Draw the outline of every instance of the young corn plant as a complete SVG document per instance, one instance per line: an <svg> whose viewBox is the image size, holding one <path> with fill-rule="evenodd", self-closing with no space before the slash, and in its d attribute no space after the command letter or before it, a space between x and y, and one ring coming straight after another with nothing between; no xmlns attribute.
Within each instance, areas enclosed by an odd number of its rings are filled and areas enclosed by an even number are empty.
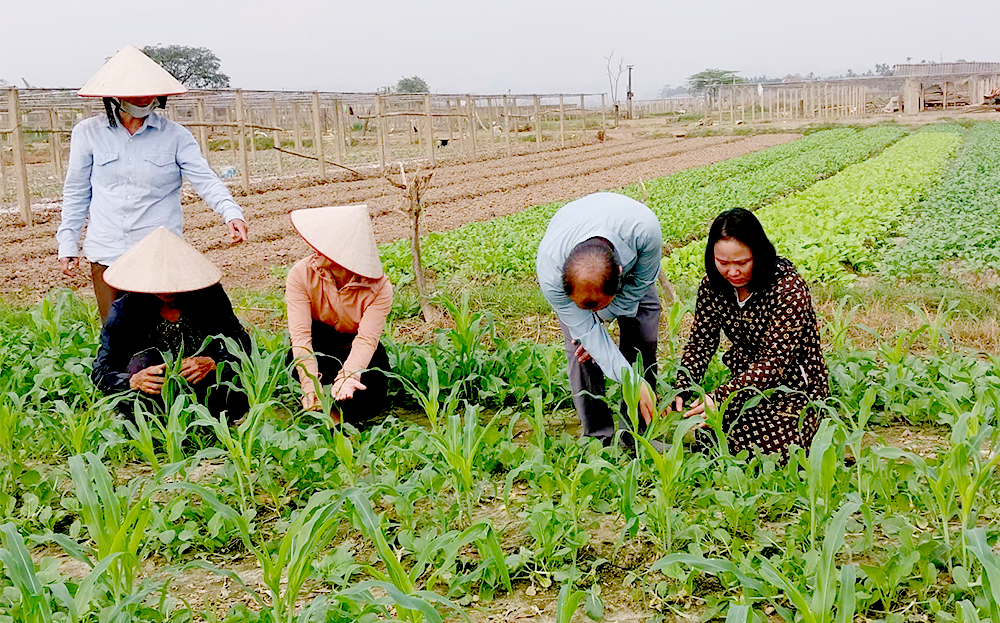
<svg viewBox="0 0 1000 623"><path fill-rule="evenodd" d="M152 497L161 487L155 486L144 492L140 492L139 481L135 480L121 492L116 491L108 470L96 455L89 453L70 457L69 464L74 493L79 503L80 519L93 546L83 546L63 534L49 534L45 538L55 541L72 557L91 566L95 570L103 565L107 568L107 582L114 603L121 603L133 595L146 539L145 531L152 517Z"/></svg>
<svg viewBox="0 0 1000 623"><path fill-rule="evenodd" d="M264 541L241 513L221 501L207 488L182 481L168 486L197 494L217 512L235 525L242 543L254 556L261 566L264 584L269 588L269 600L247 586L239 576L229 570L219 568L202 561L188 563L185 567L201 568L231 579L245 590L269 616L272 623L289 623L308 620L296 615L296 606L304 584L313 572L313 564L321 551L328 547L336 533L346 494L327 490L315 493L301 510L296 511L282 538L272 541Z"/></svg>
<svg viewBox="0 0 1000 623"><path fill-rule="evenodd" d="M442 623L443 619L435 607L440 606L449 607L468 621L468 617L454 603L431 591L416 589L415 580L404 568L384 533L381 517L375 514L366 492L360 489L351 489L346 492L346 497L350 500L364 533L372 542L379 557L386 566L386 574L371 567L367 570L379 579L361 584L346 592L364 598L371 598L370 589L378 588L386 593L388 602L396 606L398 618L406 623Z"/></svg>
<svg viewBox="0 0 1000 623"><path fill-rule="evenodd" d="M54 620L51 602L53 597L50 589L42 584L36 573L35 566L22 536L12 523L7 523L0 526L0 558L5 574L12 584L17 593L17 599L9 601L7 612L12 621L21 621L25 623L50 623Z"/></svg>
<svg viewBox="0 0 1000 623"><path fill-rule="evenodd" d="M965 599L959 603L959 609L960 619L965 623L980 623L980 611L985 611L991 623L1000 623L1000 557L988 544L985 528L965 529L965 538L966 548L972 552L982 568L982 575L979 584L982 589L982 599L976 601L983 604L977 608L977 604Z"/></svg>
<svg viewBox="0 0 1000 623"><path fill-rule="evenodd" d="M479 492L477 465L480 451L487 436L491 431L495 431L494 424L504 412L498 412L485 426L481 426L479 421L480 407L466 403L464 419L459 413L448 414L445 426L437 430L429 430L426 434L443 459L454 487L457 500L459 504L459 522L466 526L471 525L473 509L478 500ZM435 459L427 458L430 465L439 465Z"/></svg>
<svg viewBox="0 0 1000 623"><path fill-rule="evenodd" d="M423 358L428 379L428 388L426 392L421 391L417 385L408 379L396 373L387 373L392 377L402 382L405 389L418 403L423 410L434 432L440 432L441 419L455 412L460 400L461 388L459 384L454 384L446 398L441 402L441 381L436 361L430 354L424 354Z"/></svg>
<svg viewBox="0 0 1000 623"><path fill-rule="evenodd" d="M604 607L599 595L595 590L586 591L580 590L573 590L573 581L567 581L561 587L557 598L556 609L556 623L571 623L573 617L581 603L585 603L585 613L591 620L598 621L602 620L604 616Z"/></svg>
<svg viewBox="0 0 1000 623"><path fill-rule="evenodd" d="M260 476L258 468L260 462L258 455L261 449L260 432L265 420L267 407L253 406L244 420L234 429L230 428L226 413L221 413L216 419L203 405L195 404L190 408L196 416L191 426L201 426L212 430L226 451L227 459L232 466L240 503L241 514L251 525L257 513L256 506L256 484Z"/></svg>
<svg viewBox="0 0 1000 623"><path fill-rule="evenodd" d="M760 574L763 579L782 592L795 607L798 616L776 603L775 607L785 620L792 623L800 617L803 623L853 623L856 610L856 582L857 568L853 565L844 565L838 569L836 559L845 542L846 523L849 517L860 508L860 504L851 501L839 509L828 524L821 548L817 548L812 556L808 556L805 571L809 576L807 587L802 587L765 558L761 560Z"/></svg>
<svg viewBox="0 0 1000 623"><path fill-rule="evenodd" d="M1000 454L995 454L989 459L984 458L981 449L985 440L993 434L993 428L988 425L978 425L968 411L958 419L951 433L948 451L936 459L926 460L917 454L894 447L881 447L874 450L879 456L891 459L902 458L917 468L926 483L929 500L927 505L936 511L944 543L949 571L954 569L954 556L950 523L953 517L959 516L962 542L961 557L962 566L967 569L969 562L969 549L965 540L968 531L977 518L980 493L1000 463Z"/></svg>

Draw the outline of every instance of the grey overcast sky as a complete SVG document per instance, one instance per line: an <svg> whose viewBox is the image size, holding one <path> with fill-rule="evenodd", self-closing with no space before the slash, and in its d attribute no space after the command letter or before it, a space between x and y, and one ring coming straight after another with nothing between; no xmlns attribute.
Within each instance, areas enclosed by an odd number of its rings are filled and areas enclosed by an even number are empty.
<svg viewBox="0 0 1000 623"><path fill-rule="evenodd" d="M235 88L370 91L414 73L424 78L434 92L608 92L604 57L612 52L634 66L633 89L638 98L653 97L664 84L682 85L688 75L710 66L738 70L743 76L817 73L822 76L870 70L875 64L949 60L1000 61L1000 0L965 0L954 4L935 0L779 0L680 2L644 0L554 2L542 0L463 1L459 0L373 0L352 2L311 0L173 0L169 2L90 0L0 0L0 78L21 87L22 79L41 87L80 87L121 45L173 44L208 47L218 55Z"/></svg>

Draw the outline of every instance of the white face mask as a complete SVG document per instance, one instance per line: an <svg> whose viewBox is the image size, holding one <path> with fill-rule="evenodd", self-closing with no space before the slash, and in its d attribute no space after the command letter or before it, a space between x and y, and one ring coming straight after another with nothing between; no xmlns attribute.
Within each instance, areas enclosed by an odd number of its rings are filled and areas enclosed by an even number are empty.
<svg viewBox="0 0 1000 623"><path fill-rule="evenodd" d="M147 106L140 107L123 100L119 100L120 108L134 118L143 118L149 115L158 105L158 100L154 99Z"/></svg>

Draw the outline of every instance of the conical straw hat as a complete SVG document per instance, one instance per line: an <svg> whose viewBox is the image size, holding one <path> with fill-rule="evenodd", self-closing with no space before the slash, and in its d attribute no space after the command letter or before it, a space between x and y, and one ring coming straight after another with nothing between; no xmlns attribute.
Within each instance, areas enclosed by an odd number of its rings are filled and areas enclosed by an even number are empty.
<svg viewBox="0 0 1000 623"><path fill-rule="evenodd" d="M292 225L305 241L317 251L332 261L361 276L374 279L379 278L384 274L367 206L363 205L337 206L295 210L290 213Z"/></svg>
<svg viewBox="0 0 1000 623"><path fill-rule="evenodd" d="M104 273L104 281L113 288L131 292L154 293L176 293L194 291L209 287L219 282L221 278L221 271L194 247L166 228L161 226L148 235L114 262Z"/></svg>
<svg viewBox="0 0 1000 623"><path fill-rule="evenodd" d="M120 50L100 68L78 92L78 96L91 97L139 97L176 95L186 93L187 89L181 83L162 67L137 48L127 45Z"/></svg>

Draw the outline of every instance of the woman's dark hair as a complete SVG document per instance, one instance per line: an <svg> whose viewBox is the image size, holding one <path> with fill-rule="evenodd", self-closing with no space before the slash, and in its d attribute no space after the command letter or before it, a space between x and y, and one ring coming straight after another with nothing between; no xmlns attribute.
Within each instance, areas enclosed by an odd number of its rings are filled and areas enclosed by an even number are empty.
<svg viewBox="0 0 1000 623"><path fill-rule="evenodd" d="M609 296L613 296L617 293L619 285L619 274L613 245L606 239L598 237L593 237L581 242L571 250L563 267L562 280L564 293L569 297L573 294L575 283L582 271L596 271L597 277L601 283L603 293Z"/></svg>
<svg viewBox="0 0 1000 623"><path fill-rule="evenodd" d="M120 107L118 98L105 97L102 98L107 118L111 127L117 127L117 112ZM156 99L158 108L164 109L167 101L167 96L157 96Z"/></svg>
<svg viewBox="0 0 1000 623"><path fill-rule="evenodd" d="M753 258L753 267L748 289L754 291L765 288L771 284L775 274L776 250L768 238L761 224L754 214L744 208L735 208L722 212L713 223L710 230L705 251L705 269L710 282L715 289L724 292L731 290L732 286L719 272L715 265L714 246L719 240L728 238L737 240L745 245L751 250Z"/></svg>

